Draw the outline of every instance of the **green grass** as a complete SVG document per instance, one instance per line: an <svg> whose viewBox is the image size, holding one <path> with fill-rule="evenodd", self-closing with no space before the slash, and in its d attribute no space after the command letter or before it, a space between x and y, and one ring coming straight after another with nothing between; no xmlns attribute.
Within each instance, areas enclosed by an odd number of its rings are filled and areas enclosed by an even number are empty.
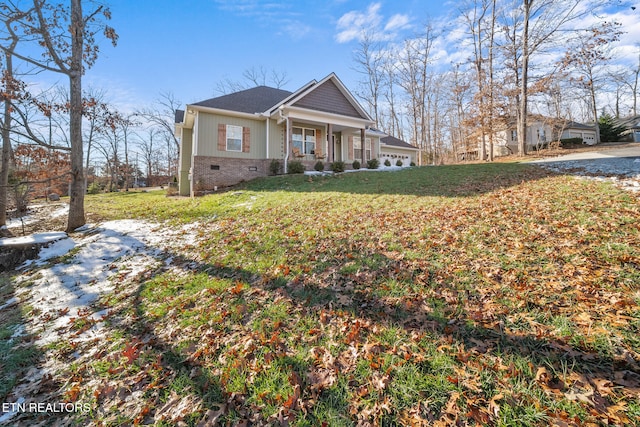
<svg viewBox="0 0 640 427"><path fill-rule="evenodd" d="M30 335L24 329L26 321L28 306L22 306L18 304L14 304L0 310L0 401L6 402L8 396L24 374L40 359L42 351L32 344ZM0 276L0 306L12 298L14 294L14 288L11 276L4 272Z"/></svg>
<svg viewBox="0 0 640 427"><path fill-rule="evenodd" d="M549 174L517 163L414 168L396 172L361 172L322 177L280 176L248 182L232 190L195 199L166 197L163 192L104 194L86 197L87 210L93 219L139 218L174 226L195 223L189 245L175 249L173 264L139 280L132 290L119 289L102 300L101 307L111 309L109 342L94 344L101 349L72 384L81 385L86 399L96 399L94 419L104 423L178 423L178 419L155 420L153 410L178 398L195 402L185 422L191 426L224 407L216 422L233 425L249 419L258 424L277 424L284 420L295 426L376 424L397 425L448 423L471 425L544 426L556 420L596 424L617 418L634 425L640 405L631 391L619 385L621 372L635 370L623 355L638 351L640 230L632 226L640 220L638 200L609 185ZM104 391L107 385L141 393L151 409L133 408ZM595 385L610 384L596 405L572 396L592 396ZM126 351L136 342L136 353ZM95 372L96 383L87 372Z"/></svg>

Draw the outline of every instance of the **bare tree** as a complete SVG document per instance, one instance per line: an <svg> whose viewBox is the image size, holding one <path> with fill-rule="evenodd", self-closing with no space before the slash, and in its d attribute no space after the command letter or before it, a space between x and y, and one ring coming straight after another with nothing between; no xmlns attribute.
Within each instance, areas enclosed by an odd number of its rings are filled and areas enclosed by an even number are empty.
<svg viewBox="0 0 640 427"><path fill-rule="evenodd" d="M168 167L176 161L180 145L180 142L174 132L176 111L181 107L181 103L175 97L171 92L162 92L152 107L140 110L136 112L137 116L145 120L151 125L162 131L173 146L174 147L167 147ZM172 171L169 169L167 174L171 175Z"/></svg>
<svg viewBox="0 0 640 427"><path fill-rule="evenodd" d="M590 107L596 130L596 143L600 143L600 135L598 121L597 93L602 84L602 78L606 76L602 69L611 58L610 47L612 43L618 40L621 33L619 24L615 22L606 22L599 26L591 28L580 33L566 53L562 64L564 68L573 70L577 75L573 78L574 82L584 89L589 94Z"/></svg>
<svg viewBox="0 0 640 427"><path fill-rule="evenodd" d="M520 64L514 64L520 68L520 85L517 121L518 154L522 156L526 155L528 102L529 98L529 76L531 56L540 51L546 46L554 43L559 30L570 22L575 21L583 17L589 12L589 8L578 8L584 0L522 0L519 16L522 18L520 38L513 38L520 53L516 53L520 60ZM515 21L514 26L519 25ZM517 32L513 33L517 37Z"/></svg>
<svg viewBox="0 0 640 427"><path fill-rule="evenodd" d="M19 40L13 28L14 22L24 18L19 14L10 14L6 15L8 7L3 4L0 9L7 33L6 40L1 40L4 56L1 70L2 72L2 84L0 87L0 100L3 104L3 115L0 121L2 140L2 154L0 170L0 236L6 237L12 235L6 228L6 214L8 203L8 191L11 148L11 137L13 101L18 95L19 89L19 82L15 79L14 74L13 55Z"/></svg>
<svg viewBox="0 0 640 427"><path fill-rule="evenodd" d="M398 82L408 96L408 115L411 121L412 131L412 138L415 144L419 148L418 163L423 164L422 154L427 151L428 139L427 116L429 112L425 103L430 82L429 67L432 61L431 52L435 38L431 25L426 25L423 34L416 38L405 40L403 48L400 53L398 69ZM429 157L434 153L428 152Z"/></svg>
<svg viewBox="0 0 640 427"><path fill-rule="evenodd" d="M252 87L270 85L272 85L279 89L283 87L289 82L289 78L286 72L281 72L273 69L269 72L262 66L257 68L254 66L241 73L244 80L235 80L228 78L226 78L218 82L213 92L221 94L222 95L248 89Z"/></svg>
<svg viewBox="0 0 640 427"><path fill-rule="evenodd" d="M361 90L355 92L357 96L367 104L369 112L378 126L380 122L380 117L378 104L384 75L384 71L383 67L384 61L382 47L369 32L363 31L358 48L354 53L355 71L362 75L362 79L360 83Z"/></svg>
<svg viewBox="0 0 640 427"><path fill-rule="evenodd" d="M33 37L41 52L31 55L33 48L14 52L13 56L34 65L40 69L65 75L69 81L69 130L71 146L71 166L70 205L67 226L67 231L72 231L85 224L84 201L84 164L82 126L83 103L82 96L82 77L86 68L91 67L97 59L98 53L96 35L101 31L115 46L117 35L112 27L101 25L97 16L102 15L107 21L111 17L109 9L100 4L86 15L83 12L83 0L70 0L70 7L63 4L54 5L44 0L33 0L33 13L19 21L24 35ZM14 13L25 13L15 9Z"/></svg>

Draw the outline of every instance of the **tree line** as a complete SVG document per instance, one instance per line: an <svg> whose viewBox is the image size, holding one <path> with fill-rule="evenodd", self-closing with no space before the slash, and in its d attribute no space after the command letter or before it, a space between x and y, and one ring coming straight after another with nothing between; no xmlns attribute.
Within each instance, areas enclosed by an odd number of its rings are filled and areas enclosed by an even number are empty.
<svg viewBox="0 0 640 427"><path fill-rule="evenodd" d="M494 132L509 123L515 123L519 156L527 153L527 122L532 114L553 118L559 123L574 121L594 123L599 142L598 117L606 106L617 116L637 113L638 78L640 70L640 49L636 53L635 67L614 62L614 46L623 33L619 23L602 18L606 9L636 13L635 9L619 1L609 2L582 0L468 0L457 7L448 26L426 23L419 33L400 42L392 40L377 28L362 28L354 55L354 67L361 77L356 95L362 100L380 129L420 147L421 163L436 163L446 160L460 160L465 153L477 151L480 159L494 160ZM458 46L457 55L447 56L443 48L446 44ZM614 107L602 103L606 99L613 99Z"/></svg>

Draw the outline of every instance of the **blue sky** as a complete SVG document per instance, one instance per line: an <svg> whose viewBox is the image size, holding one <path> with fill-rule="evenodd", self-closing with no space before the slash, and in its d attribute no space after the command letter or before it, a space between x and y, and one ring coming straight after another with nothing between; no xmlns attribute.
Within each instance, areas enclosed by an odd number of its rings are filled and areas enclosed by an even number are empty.
<svg viewBox="0 0 640 427"><path fill-rule="evenodd" d="M118 46L114 48L107 42L101 43L101 53L97 63L87 74L85 85L105 88L109 97L116 103L135 106L153 101L160 92L171 92L184 103L202 100L219 95L215 91L217 82L223 79L241 80L242 72L252 67L286 72L290 80L285 89L294 90L313 79L320 79L334 71L350 89L357 84L358 76L353 70L352 54L358 43L352 31L365 20L376 20L390 37L401 37L412 34L434 12L443 10L440 2L420 0L379 2L335 0L318 1L242 0L238 1L224 0L110 0L109 4L113 17L110 23L119 34Z"/></svg>
<svg viewBox="0 0 640 427"><path fill-rule="evenodd" d="M440 27L454 24L450 18L460 4L430 0L326 0L322 1L300 0L105 0L111 9L113 18L110 23L119 34L118 46L114 48L106 40L101 45L101 53L97 63L87 74L84 87L105 88L109 100L125 111L141 108L157 99L161 92L172 92L183 104L198 101L220 95L215 91L217 82L224 79L241 80L242 72L254 66L286 73L290 80L285 89L294 90L313 79L320 79L334 71L352 91L357 87L359 76L354 70L353 53L358 45L356 34L361 25L373 23L386 39L399 41L414 34L430 19ZM640 42L640 13L626 6L613 11L624 24L624 41L628 46ZM460 46L447 46L444 55L460 56Z"/></svg>

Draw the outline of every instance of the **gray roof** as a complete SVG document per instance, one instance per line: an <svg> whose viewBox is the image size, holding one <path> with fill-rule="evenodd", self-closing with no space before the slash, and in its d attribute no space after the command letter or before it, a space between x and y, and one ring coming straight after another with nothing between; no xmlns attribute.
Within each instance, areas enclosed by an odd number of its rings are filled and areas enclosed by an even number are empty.
<svg viewBox="0 0 640 427"><path fill-rule="evenodd" d="M387 136L380 139L381 142L387 145L392 146L398 147L405 148L417 149L418 148L404 141L392 136Z"/></svg>
<svg viewBox="0 0 640 427"><path fill-rule="evenodd" d="M595 125L591 124L585 124L573 121L567 121L565 124L565 129L576 129L591 130L595 130Z"/></svg>
<svg viewBox="0 0 640 427"><path fill-rule="evenodd" d="M616 124L623 127L628 130L629 129L633 129L640 128L640 115L635 115L617 119L615 119L615 124Z"/></svg>
<svg viewBox="0 0 640 427"><path fill-rule="evenodd" d="M254 88L248 89L195 103L192 105L253 114L254 113L264 112L271 107L279 103L292 94L285 90L273 88L265 86L259 86Z"/></svg>

